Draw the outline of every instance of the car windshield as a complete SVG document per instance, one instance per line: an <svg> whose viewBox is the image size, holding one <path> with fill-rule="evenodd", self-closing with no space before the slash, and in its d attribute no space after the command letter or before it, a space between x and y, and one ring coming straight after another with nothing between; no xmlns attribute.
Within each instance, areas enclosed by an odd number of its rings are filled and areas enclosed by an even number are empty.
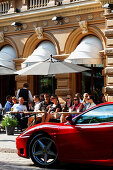
<svg viewBox="0 0 113 170"><path fill-rule="evenodd" d="M112 122L113 120L113 104L107 104L109 105L105 105L99 106L91 110L87 111L83 114L79 116L78 117L73 119L73 122L74 120L76 124L82 124L97 123L108 122Z"/></svg>

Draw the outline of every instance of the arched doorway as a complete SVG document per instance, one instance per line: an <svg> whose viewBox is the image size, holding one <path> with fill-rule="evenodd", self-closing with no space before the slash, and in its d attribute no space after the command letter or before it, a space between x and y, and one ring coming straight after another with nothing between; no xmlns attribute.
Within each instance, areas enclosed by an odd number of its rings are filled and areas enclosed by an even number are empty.
<svg viewBox="0 0 113 170"><path fill-rule="evenodd" d="M15 94L15 75L7 75L3 74L5 75L0 75L0 101L2 105L3 106L4 106L6 101L6 97L7 95L11 95L14 96ZM0 53L1 54L0 57L0 61L3 65L4 64L5 67L13 69L15 68L15 65L13 61L16 57L16 53L13 47L9 45L5 45L5 46L1 48Z"/></svg>

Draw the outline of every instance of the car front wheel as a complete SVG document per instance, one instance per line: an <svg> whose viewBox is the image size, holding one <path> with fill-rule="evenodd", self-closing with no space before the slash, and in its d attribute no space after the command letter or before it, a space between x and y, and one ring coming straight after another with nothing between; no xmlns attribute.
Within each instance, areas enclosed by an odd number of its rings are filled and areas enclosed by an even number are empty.
<svg viewBox="0 0 113 170"><path fill-rule="evenodd" d="M31 142L30 147L30 155L33 162L40 167L46 167L54 165L57 161L58 156L57 153L56 147L54 141L50 138L46 136L40 135L36 135L38 136L35 136Z"/></svg>

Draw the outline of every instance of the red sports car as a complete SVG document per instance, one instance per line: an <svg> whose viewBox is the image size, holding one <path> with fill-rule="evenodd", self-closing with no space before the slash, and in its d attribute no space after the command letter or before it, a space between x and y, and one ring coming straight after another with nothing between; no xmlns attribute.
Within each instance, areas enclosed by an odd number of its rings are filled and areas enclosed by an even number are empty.
<svg viewBox="0 0 113 170"><path fill-rule="evenodd" d="M16 145L18 150L18 155L27 158L31 158L33 162L37 165L41 167L47 167L54 164L58 161L62 162L93 163L107 165L113 165L113 102L107 103L98 105L90 109L75 117L71 120L65 123L48 123L38 124L29 128L23 133L17 137L16 141Z"/></svg>

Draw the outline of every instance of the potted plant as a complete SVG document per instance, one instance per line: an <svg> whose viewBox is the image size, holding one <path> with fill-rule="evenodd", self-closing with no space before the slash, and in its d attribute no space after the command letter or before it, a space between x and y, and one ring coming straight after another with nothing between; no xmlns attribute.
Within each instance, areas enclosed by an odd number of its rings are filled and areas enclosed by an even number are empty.
<svg viewBox="0 0 113 170"><path fill-rule="evenodd" d="M6 134L9 135L14 135L14 130L17 125L17 119L13 117L10 115L5 115L1 123L3 127L4 126L6 129Z"/></svg>

